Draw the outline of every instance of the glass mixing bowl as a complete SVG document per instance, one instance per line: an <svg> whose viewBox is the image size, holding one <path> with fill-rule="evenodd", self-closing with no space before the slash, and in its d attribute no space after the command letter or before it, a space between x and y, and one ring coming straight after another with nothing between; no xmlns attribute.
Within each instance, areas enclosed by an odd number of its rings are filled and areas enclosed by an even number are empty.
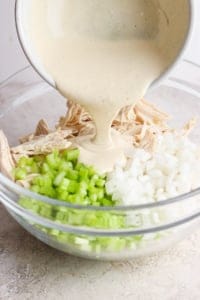
<svg viewBox="0 0 200 300"><path fill-rule="evenodd" d="M26 230L39 239L49 245L64 252L83 257L102 260L118 260L147 255L160 251L194 231L200 225L200 188L175 198L150 204L124 207L94 207L76 206L36 194L17 185L0 173L0 200L8 211ZM45 118L52 127L61 115L66 114L66 101L53 89L44 82L29 66L12 76L0 85L0 127L7 135L10 145L17 145L19 137L31 133L39 119ZM173 116L170 124L179 128L191 118L200 114L200 67L188 61L183 61L173 75L158 88L150 91L145 97ZM190 136L192 140L200 144L200 125L199 123ZM134 220L134 226L128 227L122 223L125 216ZM21 206L21 199L32 203L30 210ZM95 222L96 218L100 221L97 229Z"/></svg>

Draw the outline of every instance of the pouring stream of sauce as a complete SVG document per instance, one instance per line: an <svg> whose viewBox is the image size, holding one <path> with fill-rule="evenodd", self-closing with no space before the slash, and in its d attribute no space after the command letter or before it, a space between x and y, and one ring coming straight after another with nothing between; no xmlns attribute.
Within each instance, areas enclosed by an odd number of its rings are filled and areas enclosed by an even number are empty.
<svg viewBox="0 0 200 300"><path fill-rule="evenodd" d="M28 20L28 32L38 57L48 73L52 76L60 93L65 97L82 105L92 116L96 125L96 135L90 139L83 138L76 141L80 151L80 159L85 163L95 165L99 171L111 171L116 161L123 160L124 156L124 147L128 146L120 136L112 132L111 128L112 120L122 107L128 105L135 105L138 100L142 98L153 81L158 78L171 63L172 57L160 47L160 36L165 30L164 26L171 20L161 8L160 1L154 0L83 0L33 0ZM174 57L178 48L174 47Z"/></svg>

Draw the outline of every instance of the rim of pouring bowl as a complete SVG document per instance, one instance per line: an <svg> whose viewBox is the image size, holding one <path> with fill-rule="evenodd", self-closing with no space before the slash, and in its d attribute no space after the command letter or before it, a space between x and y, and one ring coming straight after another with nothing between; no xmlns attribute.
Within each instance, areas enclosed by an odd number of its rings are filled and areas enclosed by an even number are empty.
<svg viewBox="0 0 200 300"><path fill-rule="evenodd" d="M56 88L55 82L54 81L50 75L42 68L38 62L31 53L31 51L28 46L24 32L23 27L23 25L21 21L21 17L22 5L24 0L15 0L15 21L18 39L25 55L31 65L34 69L40 76L44 80L51 86L54 88ZM189 5L189 23L188 30L185 37L182 47L179 52L175 59L172 63L163 73L163 74L151 84L150 89L153 89L160 85L161 82L168 77L183 58L186 51L190 43L192 37L194 26L194 13L195 15L194 8L194 0L187 0Z"/></svg>

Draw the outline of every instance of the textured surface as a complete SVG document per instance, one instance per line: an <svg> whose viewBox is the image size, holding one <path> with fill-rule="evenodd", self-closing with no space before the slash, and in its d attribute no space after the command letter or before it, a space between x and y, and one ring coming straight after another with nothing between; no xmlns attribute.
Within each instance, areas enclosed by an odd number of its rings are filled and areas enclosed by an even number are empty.
<svg viewBox="0 0 200 300"><path fill-rule="evenodd" d="M171 249L159 255L134 261L112 263L89 261L69 256L50 248L38 241L23 230L7 213L4 208L0 204L0 218L1 222L0 231L0 300L15 300L41 300L39 299L58 300L62 299L71 300L96 300L101 299L106 300L114 299L119 300L124 299L129 300L179 300L199 300L200 294L200 232Z"/></svg>

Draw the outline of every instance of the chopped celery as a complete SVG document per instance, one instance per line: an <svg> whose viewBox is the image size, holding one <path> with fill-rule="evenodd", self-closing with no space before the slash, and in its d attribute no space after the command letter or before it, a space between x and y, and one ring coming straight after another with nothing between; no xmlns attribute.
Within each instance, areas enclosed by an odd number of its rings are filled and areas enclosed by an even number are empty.
<svg viewBox="0 0 200 300"><path fill-rule="evenodd" d="M45 156L39 156L28 158L23 156L19 161L17 167L14 171L15 180L27 179L25 177L31 174L36 174L31 183L30 189L35 192L64 201L67 201L71 203L83 205L94 205L98 206L107 205L113 206L114 202L109 195L107 195L105 188L105 177L96 172L93 167L84 165L78 161L79 155L79 149L72 149L61 152L56 150Z"/></svg>
<svg viewBox="0 0 200 300"><path fill-rule="evenodd" d="M89 206L113 206L113 210L115 203L112 199L112 196L107 194L105 188L106 176L98 174L93 167L78 162L79 154L78 148L61 152L55 151L48 155L44 156L37 156L29 158L23 156L19 161L17 167L13 173L16 180L26 179L26 176L34 173L39 174L35 176L30 184L30 189L35 192L49 197L75 204ZM52 220L57 223L75 226L87 227L101 229L121 229L126 228L126 214L118 214L113 211L108 212L104 211L97 211L77 210L59 206L55 206L26 197L21 197L19 203L22 207L31 211L42 217ZM102 251L120 251L126 248L132 248L141 241L142 236L130 237L94 237L72 234L53 229L49 229L39 225L35 224L36 228L49 235L53 238L62 243L69 244L83 251L92 251L98 254Z"/></svg>
<svg viewBox="0 0 200 300"><path fill-rule="evenodd" d="M79 155L79 150L77 149L72 149L74 150L67 151L66 155L67 161L77 162Z"/></svg>
<svg viewBox="0 0 200 300"><path fill-rule="evenodd" d="M55 178L53 183L55 186L59 186L63 181L63 180L65 177L65 172L60 172L62 173L58 173L58 174Z"/></svg>
<svg viewBox="0 0 200 300"><path fill-rule="evenodd" d="M14 176L16 180L24 180L27 176L27 171L23 168L18 167L18 168L15 169L13 173L14 173Z"/></svg>

